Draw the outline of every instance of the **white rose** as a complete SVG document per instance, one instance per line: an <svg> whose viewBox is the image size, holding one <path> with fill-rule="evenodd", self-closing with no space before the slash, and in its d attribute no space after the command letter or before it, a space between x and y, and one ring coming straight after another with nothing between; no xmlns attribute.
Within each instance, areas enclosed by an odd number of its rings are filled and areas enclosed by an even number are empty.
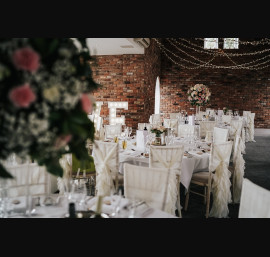
<svg viewBox="0 0 270 257"><path fill-rule="evenodd" d="M45 99L51 103L54 103L58 101L60 97L60 94L58 88L56 86L52 86L54 87L47 88L43 90L43 95Z"/></svg>

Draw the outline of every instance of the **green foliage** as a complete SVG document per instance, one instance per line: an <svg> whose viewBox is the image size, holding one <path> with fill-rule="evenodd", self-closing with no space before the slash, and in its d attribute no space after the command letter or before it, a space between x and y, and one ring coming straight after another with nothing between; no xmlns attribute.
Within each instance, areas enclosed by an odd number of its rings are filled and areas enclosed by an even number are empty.
<svg viewBox="0 0 270 257"><path fill-rule="evenodd" d="M77 38L83 49L79 50L72 39L68 38L0 38L0 44L0 152L0 160L6 160L10 154L14 153L21 157L29 157L40 165L45 165L49 173L62 177L63 171L59 163L59 160L63 154L72 153L81 164L93 161L89 156L86 146L87 139L94 140L94 124L88 117L86 112L82 109L81 95L86 94L88 95L102 86L93 80L90 62L92 58L86 43L86 38ZM40 66L37 71L33 72L27 70L19 69L14 65L13 54L16 50L21 49L29 46L40 58ZM32 91L36 97L35 101L26 108L15 106L13 102L9 99L10 92L25 83L29 83ZM50 101L45 96L44 90L53 87L60 95L59 99ZM0 177L12 177L1 163L0 164ZM75 104L70 105L65 102L67 96L76 100ZM38 125L48 123L48 128L44 131Z"/></svg>

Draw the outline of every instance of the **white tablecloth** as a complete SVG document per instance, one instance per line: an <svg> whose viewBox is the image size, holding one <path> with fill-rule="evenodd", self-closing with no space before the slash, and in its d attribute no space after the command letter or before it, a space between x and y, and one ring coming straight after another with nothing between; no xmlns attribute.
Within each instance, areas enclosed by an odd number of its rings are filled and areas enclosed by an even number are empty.
<svg viewBox="0 0 270 257"><path fill-rule="evenodd" d="M11 208L13 211L9 214L8 218L65 218L68 213L68 201L64 204L60 205L56 204L51 206L38 206L31 208L35 210L31 215L25 215L26 201L26 197L21 196L15 198L20 204L12 205L12 199L10 199L9 209ZM145 204L143 204L135 208L134 217L137 218L179 218L175 216L157 209L151 208ZM114 209L112 204L111 197L106 196L103 200L102 212L108 215L111 215ZM97 197L94 197L86 202L86 208L89 210L96 211L96 205ZM131 210L126 211L123 209L119 211L119 216L114 218L128 218L131 213ZM130 204L132 202L126 198L122 198L120 202L120 207L122 208L126 205ZM57 199L58 195L51 195L57 204ZM41 204L46 196L41 196L40 202Z"/></svg>
<svg viewBox="0 0 270 257"><path fill-rule="evenodd" d="M175 216L157 209L151 208L148 206L144 204L143 204L135 208L136 209L134 215L135 218L179 218ZM110 214L112 213L114 208L113 207L111 203L111 197L107 196L108 197L104 197L103 201L102 210L103 213ZM90 201L89 200L87 205L91 210L95 211L96 207L97 197L93 197ZM120 207L122 208L130 203L130 200L126 199L127 198L122 198L120 202ZM130 214L130 210L125 213L124 214L122 209L122 212L120 209L119 216L126 219L129 214Z"/></svg>

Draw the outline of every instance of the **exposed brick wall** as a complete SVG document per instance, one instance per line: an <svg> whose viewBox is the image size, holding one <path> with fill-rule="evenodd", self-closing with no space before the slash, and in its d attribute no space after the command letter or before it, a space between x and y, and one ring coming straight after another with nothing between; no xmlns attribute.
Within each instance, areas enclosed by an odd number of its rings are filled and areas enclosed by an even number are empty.
<svg viewBox="0 0 270 257"><path fill-rule="evenodd" d="M92 65L93 77L95 81L101 84L102 88L95 92L94 95L96 101L103 101L104 103L101 110L101 115L104 119L104 124L109 124L109 116L108 101L127 101L129 105L129 110L117 109L117 116L125 115L127 126L131 126L136 129L138 123L148 122L150 116L154 111L154 97L155 85L157 76L160 76L160 66L161 64L159 50L154 43L146 50L145 55L127 55L105 56L95 56L95 63Z"/></svg>
<svg viewBox="0 0 270 257"><path fill-rule="evenodd" d="M196 112L187 100L187 92L188 88L198 83L202 83L209 87L212 94L210 103L206 107L210 108L221 109L226 106L234 110L239 110L241 115L243 110L250 110L255 113L255 128L270 128L270 68L255 71L238 69L236 70L203 68L190 70L181 68L177 65L172 63L167 57L162 56L161 94L161 112L167 113L172 112L178 112L185 109L190 114ZM224 57L217 57L214 64L225 65L232 65L231 61ZM252 61L254 57L243 56L240 58L231 58L240 63ZM261 48L249 48L241 46L241 49L237 50L238 53L247 51L252 52L257 51ZM195 55L191 50L187 50L187 52L198 58L204 58L197 53ZM255 57L258 58L263 57L260 55ZM232 52L236 50L228 50ZM187 64L183 62L181 64Z"/></svg>
<svg viewBox="0 0 270 257"><path fill-rule="evenodd" d="M190 114L196 112L187 100L187 91L189 87L201 82L210 88L212 95L210 103L206 107L220 109L226 106L234 110L238 109L242 115L242 110L250 110L255 113L255 128L270 128L270 68L254 71L240 69L239 70L217 69L203 68L190 70L182 68L174 64L163 55L161 55L159 49L152 39L150 47L146 49L145 55L134 55L96 56L96 66L92 65L93 75L94 79L104 87L93 94L97 101L104 101L101 114L104 119L104 124L108 124L109 116L108 101L128 101L129 105L129 110L118 109L117 116L125 115L126 119L126 125L131 126L136 130L138 122L148 122L149 117L154 111L154 101L156 78L160 75L161 91L161 112L165 113L178 112L185 109ZM231 60L224 58L215 58L214 64L231 65ZM208 56L186 49L188 53L200 59L210 60ZM254 56L249 57L245 56L240 58L232 58L234 61L243 62L253 61ZM252 51L256 51L260 49L259 47L247 49L242 47L236 52ZM254 58L259 58L263 55L259 55ZM226 50L232 52L236 50Z"/></svg>

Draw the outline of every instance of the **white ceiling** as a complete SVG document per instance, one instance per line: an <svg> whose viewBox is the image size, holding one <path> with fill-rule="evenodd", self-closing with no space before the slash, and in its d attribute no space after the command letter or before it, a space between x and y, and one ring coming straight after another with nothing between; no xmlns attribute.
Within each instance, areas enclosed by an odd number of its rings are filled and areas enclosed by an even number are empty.
<svg viewBox="0 0 270 257"><path fill-rule="evenodd" d="M135 42L134 42L133 38L88 38L87 41L91 56L92 55L113 55L134 54L144 54L145 49L139 45Z"/></svg>

